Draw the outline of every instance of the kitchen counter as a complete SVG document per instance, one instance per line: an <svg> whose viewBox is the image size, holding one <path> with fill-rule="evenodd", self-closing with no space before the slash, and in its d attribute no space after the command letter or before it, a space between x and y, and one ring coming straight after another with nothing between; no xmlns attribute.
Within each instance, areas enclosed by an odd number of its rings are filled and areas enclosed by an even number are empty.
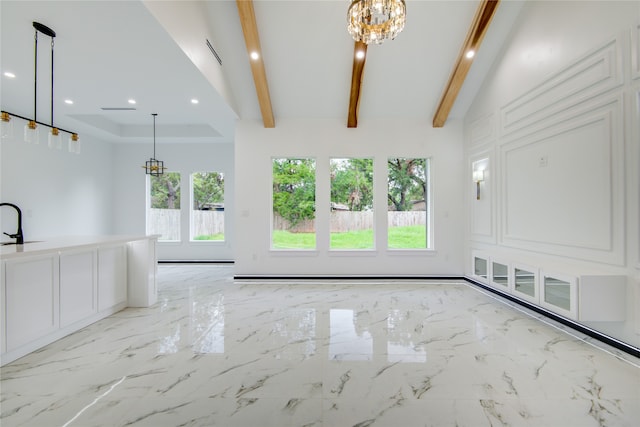
<svg viewBox="0 0 640 427"><path fill-rule="evenodd" d="M108 235L104 236L74 236L27 240L28 244L18 245L13 244L0 246L0 259L9 259L27 255L35 255L71 249L79 249L104 245L110 245L148 239L157 239L157 235L146 236L136 235Z"/></svg>

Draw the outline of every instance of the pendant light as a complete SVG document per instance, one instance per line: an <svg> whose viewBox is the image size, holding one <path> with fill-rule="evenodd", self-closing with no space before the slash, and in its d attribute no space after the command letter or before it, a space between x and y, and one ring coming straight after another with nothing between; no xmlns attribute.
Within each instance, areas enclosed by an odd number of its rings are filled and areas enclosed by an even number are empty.
<svg viewBox="0 0 640 427"><path fill-rule="evenodd" d="M55 127L54 122L54 41L56 35L55 31L45 25L35 21L32 23L35 30L34 41L34 109L33 118L29 118L13 113L6 111L1 111L0 122L1 128L1 136L8 139L13 137L13 126L11 122L12 117L17 117L27 122L24 128L23 138L24 142L38 144L39 142L39 125L45 126L51 129L48 135L48 144L49 148L62 149L62 138L59 132L64 132L70 135L69 140L69 152L80 153L80 145L78 133ZM39 32L51 38L51 97L50 124L46 124L37 120L37 76L38 64L38 38Z"/></svg>
<svg viewBox="0 0 640 427"><path fill-rule="evenodd" d="M144 168L147 175L158 176L163 175L166 168L163 164L163 161L158 160L155 158L156 154L156 119L157 113L152 113L153 119L153 157L146 161L145 166L141 166Z"/></svg>

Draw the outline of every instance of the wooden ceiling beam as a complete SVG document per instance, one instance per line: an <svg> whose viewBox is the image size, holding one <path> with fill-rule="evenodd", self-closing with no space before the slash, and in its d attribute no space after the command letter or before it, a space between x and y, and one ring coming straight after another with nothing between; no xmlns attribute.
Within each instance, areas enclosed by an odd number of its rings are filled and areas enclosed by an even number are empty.
<svg viewBox="0 0 640 427"><path fill-rule="evenodd" d="M250 63L259 104L265 129L266 128L275 128L275 123L263 59L253 5L253 0L236 0L239 16L243 31L245 42Z"/></svg>
<svg viewBox="0 0 640 427"><path fill-rule="evenodd" d="M359 105L363 73L366 60L367 44L355 41L354 48L351 84L349 100L348 116L347 123L347 128L356 128L357 126Z"/></svg>
<svg viewBox="0 0 640 427"><path fill-rule="evenodd" d="M459 53L454 67L444 91L433 119L433 127L443 127L458 95L473 61L473 57L468 58L467 53L472 50L476 55L497 8L500 0L482 0L479 5L465 40Z"/></svg>

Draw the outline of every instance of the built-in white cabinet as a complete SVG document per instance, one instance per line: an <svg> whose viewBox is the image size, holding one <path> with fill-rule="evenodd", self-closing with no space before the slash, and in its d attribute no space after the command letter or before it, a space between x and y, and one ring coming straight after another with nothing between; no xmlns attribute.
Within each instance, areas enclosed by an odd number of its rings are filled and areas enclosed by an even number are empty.
<svg viewBox="0 0 640 427"><path fill-rule="evenodd" d="M121 245L98 248L98 311L102 312L115 306L127 304L127 264L126 245Z"/></svg>
<svg viewBox="0 0 640 427"><path fill-rule="evenodd" d="M8 352L48 335L59 328L59 259L57 254L46 255L13 259L4 261L4 315L4 331L6 346L3 351Z"/></svg>
<svg viewBox="0 0 640 427"><path fill-rule="evenodd" d="M59 257L60 263L60 327L65 327L82 320L96 313L98 309L97 286L97 249L86 250L66 251L60 253Z"/></svg>
<svg viewBox="0 0 640 427"><path fill-rule="evenodd" d="M517 296L525 300L536 304L539 303L538 269L534 268L534 267L522 264L514 264L512 271L512 280L513 286L512 293Z"/></svg>
<svg viewBox="0 0 640 427"><path fill-rule="evenodd" d="M540 305L553 311L573 319L578 319L578 293L577 278L573 276L543 271L540 280Z"/></svg>
<svg viewBox="0 0 640 427"><path fill-rule="evenodd" d="M132 297L133 307L148 307L157 301L156 274L157 270L156 247L156 237L129 238L123 236L110 239L80 240L80 245L65 244L57 248L54 243L40 245L36 244L8 254L3 253L0 298L0 363L4 365L37 349L128 306L128 297Z"/></svg>
<svg viewBox="0 0 640 427"><path fill-rule="evenodd" d="M128 290L128 305L131 307L147 307L157 303L157 279L156 281L157 269L156 239L149 239L133 241L128 243L128 272L127 276L129 285Z"/></svg>
<svg viewBox="0 0 640 427"><path fill-rule="evenodd" d="M476 251L472 252L472 279L488 285L502 293L512 295L522 300L542 307L570 319L582 321L624 321L626 317L626 275L584 274L580 271L573 274L565 272L572 270L569 266L555 270L505 259L509 257L492 257L487 252Z"/></svg>

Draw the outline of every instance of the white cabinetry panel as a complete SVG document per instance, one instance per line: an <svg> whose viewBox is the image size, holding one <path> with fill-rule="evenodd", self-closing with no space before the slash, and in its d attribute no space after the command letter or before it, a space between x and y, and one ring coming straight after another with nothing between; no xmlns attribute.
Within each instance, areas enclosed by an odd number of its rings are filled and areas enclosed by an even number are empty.
<svg viewBox="0 0 640 427"><path fill-rule="evenodd" d="M5 264L5 302L11 302L6 304L6 351L10 351L55 331L59 327L58 302L59 294L58 255L46 255L21 259L7 260Z"/></svg>
<svg viewBox="0 0 640 427"><path fill-rule="evenodd" d="M100 248L98 251L98 310L102 311L127 301L127 282L126 245L113 246L115 247Z"/></svg>
<svg viewBox="0 0 640 427"><path fill-rule="evenodd" d="M96 256L95 248L94 250L78 252L64 252L60 254L60 326L64 327L89 316L97 312L97 299Z"/></svg>

